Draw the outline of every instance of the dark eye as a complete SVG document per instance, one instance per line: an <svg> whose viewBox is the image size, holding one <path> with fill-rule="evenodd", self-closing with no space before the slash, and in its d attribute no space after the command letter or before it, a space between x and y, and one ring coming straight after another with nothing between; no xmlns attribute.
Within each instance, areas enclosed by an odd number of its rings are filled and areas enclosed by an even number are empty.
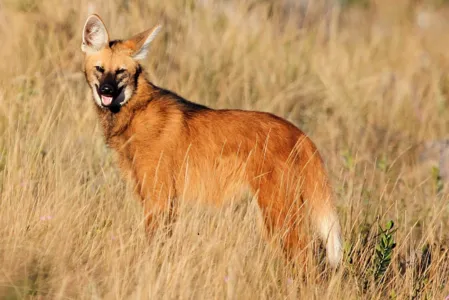
<svg viewBox="0 0 449 300"><path fill-rule="evenodd" d="M103 72L105 71L103 67L99 66L95 66L96 70L101 73L105 73Z"/></svg>
<svg viewBox="0 0 449 300"><path fill-rule="evenodd" d="M116 75L122 74L122 73L126 72L126 69L119 69L117 70L116 71Z"/></svg>

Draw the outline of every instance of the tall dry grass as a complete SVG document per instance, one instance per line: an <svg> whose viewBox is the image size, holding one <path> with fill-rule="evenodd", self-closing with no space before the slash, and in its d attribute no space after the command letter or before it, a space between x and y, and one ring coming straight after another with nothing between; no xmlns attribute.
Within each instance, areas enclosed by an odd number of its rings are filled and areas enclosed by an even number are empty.
<svg viewBox="0 0 449 300"><path fill-rule="evenodd" d="M300 20L301 14L285 10L279 1L168 0L164 1L109 1L3 0L0 5L0 296L6 299L308 299L398 299L411 298L442 299L449 294L449 266L448 251L449 209L446 189L436 169L417 160L422 143L445 137L448 127L448 28L446 8L438 4L413 1L373 1L368 7L355 5L337 9L321 18L318 10ZM118 173L112 153L105 147L82 72L81 31L89 9L102 15L114 39L126 37L162 21L164 30L155 41L145 65L152 81L189 99L216 108L242 108L273 112L295 123L313 138L324 156L337 196L337 203L345 237L345 261L336 273L323 269L320 250L305 279L301 278L276 249L267 247L259 230L257 206L251 198L242 206L223 209L195 206L183 209L171 239L160 237L149 246L144 235L141 206ZM384 227L392 219L397 229L390 237L397 244L394 249L382 246L379 226ZM386 267L378 277L374 274L382 262Z"/></svg>

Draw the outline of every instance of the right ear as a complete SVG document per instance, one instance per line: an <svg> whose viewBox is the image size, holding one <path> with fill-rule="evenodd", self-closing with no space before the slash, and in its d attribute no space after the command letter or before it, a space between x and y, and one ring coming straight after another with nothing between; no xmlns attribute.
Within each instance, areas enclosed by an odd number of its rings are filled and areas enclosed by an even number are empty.
<svg viewBox="0 0 449 300"><path fill-rule="evenodd" d="M83 33L83 39L81 48L83 52L88 53L92 53L97 52L103 49L108 46L109 42L109 36L105 26L100 17L95 14L91 14L88 18L84 26Z"/></svg>

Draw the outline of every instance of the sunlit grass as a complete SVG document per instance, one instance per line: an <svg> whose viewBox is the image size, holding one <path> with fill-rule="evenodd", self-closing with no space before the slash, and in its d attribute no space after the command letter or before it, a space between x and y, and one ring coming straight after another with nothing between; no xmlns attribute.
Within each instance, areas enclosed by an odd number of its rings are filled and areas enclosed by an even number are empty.
<svg viewBox="0 0 449 300"><path fill-rule="evenodd" d="M37 299L284 299L309 298L352 299L419 298L444 299L449 293L449 264L448 253L449 209L445 183L440 174L438 160L418 161L425 142L445 138L448 128L448 24L443 22L447 8L435 2L428 5L403 1L392 7L389 1L376 1L367 6L351 5L324 18L309 15L306 22L300 22L294 10L288 13L275 1L81 1L6 1L0 3L1 70L0 79L0 295L8 299L32 298ZM130 186L120 177L113 154L104 144L92 101L82 73L81 30L90 9L103 17L113 38L123 38L161 22L164 28L153 44L145 66L152 81L189 99L216 108L238 108L268 111L290 120L311 136L322 153L333 183L345 238L345 261L336 273L324 270L319 245L314 245L315 262L303 279L284 260L278 250L268 246L260 233L259 214L253 198L249 198L242 206L223 209L195 206L183 209L171 238L167 239L162 233L149 245L144 233L142 209ZM382 231L390 220L394 221L394 248L382 247ZM424 11L433 16L427 24L420 14ZM381 260L376 259L376 247L382 249Z"/></svg>

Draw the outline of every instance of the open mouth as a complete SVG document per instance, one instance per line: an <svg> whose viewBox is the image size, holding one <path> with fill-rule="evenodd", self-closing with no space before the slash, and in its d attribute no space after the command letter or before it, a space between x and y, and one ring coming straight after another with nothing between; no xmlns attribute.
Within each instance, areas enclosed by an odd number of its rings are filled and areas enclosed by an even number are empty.
<svg viewBox="0 0 449 300"><path fill-rule="evenodd" d="M99 96L101 100L101 104L103 107L110 108L115 107L117 108L121 106L125 99L125 95L124 94L125 90L124 87L120 88L113 94L102 94L99 89L99 85L96 85L96 89Z"/></svg>
<svg viewBox="0 0 449 300"><path fill-rule="evenodd" d="M109 96L101 95L101 101L103 106L109 106L112 102L113 101L113 97L111 96Z"/></svg>

